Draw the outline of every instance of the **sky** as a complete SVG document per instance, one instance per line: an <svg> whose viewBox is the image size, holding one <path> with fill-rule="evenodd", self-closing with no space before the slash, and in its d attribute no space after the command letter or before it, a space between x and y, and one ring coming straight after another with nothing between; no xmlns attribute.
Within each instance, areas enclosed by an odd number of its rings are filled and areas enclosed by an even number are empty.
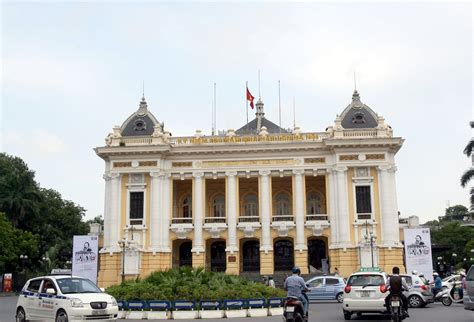
<svg viewBox="0 0 474 322"><path fill-rule="evenodd" d="M278 124L278 80L281 84L282 127L289 128L293 126L293 97L295 102L296 123L305 132L323 132L351 101L355 71L360 98L385 120L405 142L396 157L398 204L402 216L418 215L421 222L441 216L448 205L468 204L468 190L460 187L460 176L471 164L462 151L472 135L469 122L473 117L472 92L472 7L470 3L422 3L392 2L388 3L316 2L228 2L224 3L180 2L22 2L4 1L1 5L1 102L0 151L23 158L35 173L42 187L56 189L66 199L73 201L87 209L86 219L103 213L104 191L104 161L95 155L93 148L104 145L104 139L114 125L121 125L138 107L143 85L149 108L174 136L191 136L197 128L210 135L212 123L213 84L216 83L217 126L219 130L240 128L246 123L245 81L254 95L258 96L258 73L260 69L260 90L267 118Z"/></svg>

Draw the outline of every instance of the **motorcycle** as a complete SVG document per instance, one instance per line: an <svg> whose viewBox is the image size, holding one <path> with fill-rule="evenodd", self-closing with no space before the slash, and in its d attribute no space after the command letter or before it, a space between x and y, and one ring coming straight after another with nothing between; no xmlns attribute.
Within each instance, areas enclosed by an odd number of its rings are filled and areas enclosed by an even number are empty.
<svg viewBox="0 0 474 322"><path fill-rule="evenodd" d="M300 299L296 297L290 296L285 299L283 307L283 316L285 322L308 322L308 311L306 315L304 312L304 306ZM303 296L306 296L305 292L303 290ZM308 300L307 296L305 300Z"/></svg>
<svg viewBox="0 0 474 322"><path fill-rule="evenodd" d="M435 297L435 302L439 302L440 301L443 305L448 306L450 306L453 302L456 303L463 303L463 298L460 297L459 292L459 288L461 287L461 283L460 282L456 282L452 284L451 283L449 287L443 291L439 292Z"/></svg>
<svg viewBox="0 0 474 322"><path fill-rule="evenodd" d="M403 309L402 302L400 297L396 295L392 295L389 302L390 306L390 311L389 309L391 320L394 322L399 322L404 320L405 319L405 315L403 311Z"/></svg>

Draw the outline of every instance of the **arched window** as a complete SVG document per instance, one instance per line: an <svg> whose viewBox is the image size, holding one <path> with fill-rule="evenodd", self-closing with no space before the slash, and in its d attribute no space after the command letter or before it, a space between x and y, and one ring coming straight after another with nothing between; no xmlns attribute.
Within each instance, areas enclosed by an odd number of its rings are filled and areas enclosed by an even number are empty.
<svg viewBox="0 0 474 322"><path fill-rule="evenodd" d="M192 216L192 198L191 196L187 196L183 199L182 206L182 212L183 218L191 218Z"/></svg>
<svg viewBox="0 0 474 322"><path fill-rule="evenodd" d="M289 216L290 214L290 206L289 197L287 193L279 193L276 197L276 211L275 215L278 216Z"/></svg>
<svg viewBox="0 0 474 322"><path fill-rule="evenodd" d="M258 216L258 200L256 195L254 194L250 194L246 196L245 195L244 204L244 216L250 216L254 217Z"/></svg>
<svg viewBox="0 0 474 322"><path fill-rule="evenodd" d="M225 197L221 195L216 197L215 196L213 203L213 207L214 217L225 217Z"/></svg>
<svg viewBox="0 0 474 322"><path fill-rule="evenodd" d="M310 192L307 197L307 214L321 214L322 212L322 198L320 193Z"/></svg>

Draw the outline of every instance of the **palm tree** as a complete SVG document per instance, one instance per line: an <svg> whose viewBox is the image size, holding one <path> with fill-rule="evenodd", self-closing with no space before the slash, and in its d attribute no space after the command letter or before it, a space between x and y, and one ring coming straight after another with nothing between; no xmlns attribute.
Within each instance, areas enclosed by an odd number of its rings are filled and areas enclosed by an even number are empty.
<svg viewBox="0 0 474 322"><path fill-rule="evenodd" d="M466 187L466 186L471 179L474 178L474 154L473 156L472 153L474 148L474 136L468 143L465 148L463 152L469 157L472 155L472 167L469 169L462 175L461 180L461 185L462 187ZM470 201L471 205L470 210L474 212L474 188L470 188ZM474 129L474 121L471 121L470 124L471 128Z"/></svg>

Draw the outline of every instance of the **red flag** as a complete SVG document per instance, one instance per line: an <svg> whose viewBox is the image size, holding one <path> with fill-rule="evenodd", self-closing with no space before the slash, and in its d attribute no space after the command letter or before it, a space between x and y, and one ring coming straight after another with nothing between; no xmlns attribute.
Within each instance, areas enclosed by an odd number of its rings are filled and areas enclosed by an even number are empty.
<svg viewBox="0 0 474 322"><path fill-rule="evenodd" d="M247 87L247 93L246 91L247 100L250 101L250 105L252 109L254 108L254 104L253 102L254 98Z"/></svg>

